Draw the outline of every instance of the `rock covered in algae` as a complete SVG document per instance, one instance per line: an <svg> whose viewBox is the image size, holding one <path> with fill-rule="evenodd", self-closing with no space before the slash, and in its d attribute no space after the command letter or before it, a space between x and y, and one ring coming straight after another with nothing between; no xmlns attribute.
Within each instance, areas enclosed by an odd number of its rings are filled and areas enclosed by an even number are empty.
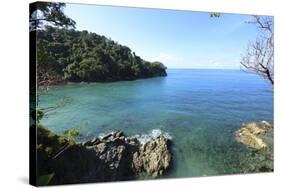
<svg viewBox="0 0 281 188"><path fill-rule="evenodd" d="M272 130L273 128L273 126L269 123L266 121L262 121L257 123L256 122L252 122L247 124L243 124L240 129L237 130L235 134L236 140L241 143L249 147L256 149L264 149L268 147L268 142L267 144L264 138L268 132Z"/></svg>

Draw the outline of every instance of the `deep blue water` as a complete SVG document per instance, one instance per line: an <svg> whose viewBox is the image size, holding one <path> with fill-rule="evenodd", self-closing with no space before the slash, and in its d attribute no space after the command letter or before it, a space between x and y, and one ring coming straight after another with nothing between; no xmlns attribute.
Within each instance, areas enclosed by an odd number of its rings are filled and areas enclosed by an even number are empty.
<svg viewBox="0 0 281 188"><path fill-rule="evenodd" d="M146 134L151 134L152 130L160 130L170 135L173 139L174 161L173 168L167 176L172 177L213 175L236 173L240 172L239 161L247 151L245 147L237 143L234 138L234 132L243 123L262 120L273 121L273 95L272 86L263 79L253 74L246 73L239 70L207 70L185 69L169 69L167 77L162 77L132 81L127 81L108 83L89 83L71 84L53 87L46 95L40 95L39 108L45 108L59 106L53 110L49 110L41 123L56 133L61 133L67 129L75 128L80 130L82 140L99 134L122 129L127 135Z"/></svg>

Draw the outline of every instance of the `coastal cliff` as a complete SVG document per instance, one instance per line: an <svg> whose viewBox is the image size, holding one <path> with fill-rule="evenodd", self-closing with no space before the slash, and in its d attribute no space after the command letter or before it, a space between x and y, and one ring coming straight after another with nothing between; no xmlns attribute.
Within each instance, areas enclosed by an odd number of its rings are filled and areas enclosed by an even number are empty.
<svg viewBox="0 0 281 188"><path fill-rule="evenodd" d="M102 137L96 137L92 140L81 143L71 143L63 137L53 133L45 128L39 125L30 127L32 131L37 131L38 138L37 143L37 166L40 166L37 176L38 179L45 175L51 174L53 175L48 185L63 184L68 184L88 182L120 181L125 180L131 180L142 177L155 178L160 176L167 172L170 167L172 158L171 147L170 149L171 140L163 135L160 135L147 141L142 143L136 138L127 136L121 131L110 133Z"/></svg>

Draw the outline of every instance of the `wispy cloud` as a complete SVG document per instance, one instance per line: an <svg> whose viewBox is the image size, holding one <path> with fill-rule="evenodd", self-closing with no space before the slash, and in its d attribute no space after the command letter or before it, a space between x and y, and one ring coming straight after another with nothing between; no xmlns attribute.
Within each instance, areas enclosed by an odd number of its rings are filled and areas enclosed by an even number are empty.
<svg viewBox="0 0 281 188"><path fill-rule="evenodd" d="M184 63L184 58L180 57L170 53L163 52L159 53L156 57L152 58L153 61L159 61L163 63L168 67L171 67L176 66L180 64Z"/></svg>
<svg viewBox="0 0 281 188"><path fill-rule="evenodd" d="M226 60L220 59L212 59L214 60L210 60L208 64L207 62L207 67L205 68L218 69L235 69L239 68L238 66L234 66L235 64L239 64L238 63L230 62Z"/></svg>

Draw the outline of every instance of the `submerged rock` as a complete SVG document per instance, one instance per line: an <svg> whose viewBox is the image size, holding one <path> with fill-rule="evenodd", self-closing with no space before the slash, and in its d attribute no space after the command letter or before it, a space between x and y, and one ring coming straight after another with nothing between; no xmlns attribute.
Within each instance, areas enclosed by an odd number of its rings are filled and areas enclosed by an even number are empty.
<svg viewBox="0 0 281 188"><path fill-rule="evenodd" d="M273 126L269 124L269 123L265 121L260 121L262 122L256 123L254 122L246 124L243 124L240 129L236 131L235 136L237 141L245 145L255 149L264 149L268 147L267 143L265 142L263 138L266 134L266 133L272 129L273 129Z"/></svg>
<svg viewBox="0 0 281 188"><path fill-rule="evenodd" d="M85 142L71 145L68 148L55 158L52 158L60 152L62 148L68 145L66 140L60 144L59 137L42 127L36 127L41 131L37 131L39 140L38 145L40 145L37 150L39 175L54 173L56 174L50 183L55 184L77 183L124 180L134 179L141 175L156 177L163 175L167 171L171 164L172 154L169 146L170 141L171 140L162 135L142 143L136 138L127 136L121 131L114 132ZM52 150L46 150L46 148L51 148ZM51 137L46 135L52 135Z"/></svg>
<svg viewBox="0 0 281 188"><path fill-rule="evenodd" d="M248 147L248 151L241 156L240 161L240 167L241 173L265 172L272 172L273 170L274 153L273 150L273 126L269 123L265 121L262 121L257 123L254 122L242 125L240 129L235 132L236 140L241 143Z"/></svg>

